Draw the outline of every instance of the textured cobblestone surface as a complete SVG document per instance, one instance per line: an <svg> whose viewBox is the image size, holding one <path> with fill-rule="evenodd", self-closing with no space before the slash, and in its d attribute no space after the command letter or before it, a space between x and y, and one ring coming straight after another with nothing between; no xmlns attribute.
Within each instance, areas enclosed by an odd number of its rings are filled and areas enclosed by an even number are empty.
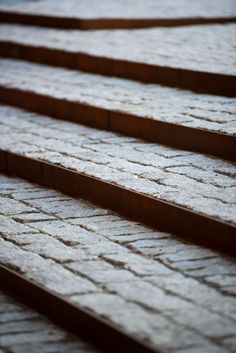
<svg viewBox="0 0 236 353"><path fill-rule="evenodd" d="M0 84L4 86L46 95L60 99L65 99L74 102L81 102L93 106L107 109L113 111L119 111L133 114L138 116L171 123L223 133L230 135L236 135L236 100L229 98L197 94L188 91L175 89L151 84L144 84L122 79L112 78L75 71L27 63L22 61L10 60L6 60L0 59L0 66L1 73L0 78Z"/></svg>
<svg viewBox="0 0 236 353"><path fill-rule="evenodd" d="M0 292L0 353L69 353L98 353L98 351L69 334L60 329L41 315L33 310L21 304L2 292Z"/></svg>
<svg viewBox="0 0 236 353"><path fill-rule="evenodd" d="M35 0L1 0L0 3L1 7L8 9L16 10L20 12L43 14L49 15L85 18L157 18L174 18L197 17L220 17L236 15L235 0L224 0L223 2L220 0L199 0L195 2L187 0L166 0L161 2L153 0L129 0L128 2L124 0L105 0L101 1L93 0L69 0L65 1L49 0L33 1Z"/></svg>
<svg viewBox="0 0 236 353"><path fill-rule="evenodd" d="M158 232L81 200L76 200L54 191L45 189L19 179L0 176L0 193L2 203L13 205L12 210L0 208L0 262L54 291L98 314L122 328L124 331L151 342L154 347L162 352L207 352L222 353L235 351L236 308L236 265L234 261L212 251L181 242L169 234ZM12 343L9 335L3 336L5 345ZM13 352L18 352L15 345Z"/></svg>
<svg viewBox="0 0 236 353"><path fill-rule="evenodd" d="M0 39L25 44L36 47L46 47L60 49L69 52L81 52L97 56L163 66L200 71L232 75L236 75L235 58L235 50L236 24L227 24L223 25L207 25L170 28L159 28L128 30L77 31L75 30L62 30L46 29L26 26L0 25Z"/></svg>
<svg viewBox="0 0 236 353"><path fill-rule="evenodd" d="M149 143L134 138L124 137L108 132L85 127L80 125L57 120L1 105L0 114L0 148L56 164L79 172L123 187L162 200L184 207L204 215L210 216L236 225L236 197L235 192L236 184L235 179L236 169L235 164L215 158Z"/></svg>

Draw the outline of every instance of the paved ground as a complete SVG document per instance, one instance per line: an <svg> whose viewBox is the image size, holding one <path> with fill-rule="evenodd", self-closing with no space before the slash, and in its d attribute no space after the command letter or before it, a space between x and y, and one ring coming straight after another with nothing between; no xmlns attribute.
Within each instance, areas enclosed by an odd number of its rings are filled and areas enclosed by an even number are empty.
<svg viewBox="0 0 236 353"><path fill-rule="evenodd" d="M151 342L154 347L164 352L190 353L202 351L218 353L235 352L236 306L236 265L234 261L212 251L184 243L169 234L159 232L123 218L109 211L80 200L73 199L55 191L45 189L22 180L0 176L0 213L1 231L0 262L10 268L19 272L52 290L106 318L131 334ZM5 338L3 342L8 343L10 339Z"/></svg>
<svg viewBox="0 0 236 353"><path fill-rule="evenodd" d="M234 163L229 162L215 158L149 143L133 138L119 136L113 133L85 127L81 125L57 120L1 105L0 113L1 135L0 145L1 149L14 152L53 163L76 171L126 188L189 209L201 214L215 218L221 221L236 224L235 190L236 186L235 180L236 168Z"/></svg>
<svg viewBox="0 0 236 353"><path fill-rule="evenodd" d="M129 0L128 2L124 0L105 0L101 1L93 0L70 0L58 2L57 0L43 0L39 1L31 0L0 0L0 6L5 9L11 9L15 11L21 12L60 16L86 18L180 18L199 17L203 18L208 17L219 17L236 16L236 11L235 0L200 0L196 1L182 0L167 0L163 1L147 0Z"/></svg>
<svg viewBox="0 0 236 353"><path fill-rule="evenodd" d="M236 24L227 24L223 25L215 25L193 26L174 28L159 28L128 30L104 30L98 31L58 30L16 25L0 25L0 39L6 41L10 41L29 45L35 47L41 47L61 49L68 52L81 52L102 57L125 60L136 62L177 68L231 75L235 75L236 71L235 64L235 50Z"/></svg>
<svg viewBox="0 0 236 353"><path fill-rule="evenodd" d="M189 91L169 88L154 84L143 84L128 80L90 74L83 72L45 66L14 60L0 59L0 68L1 72L0 81L1 86L20 89L20 90L42 94L54 98L65 99L71 102L79 102L113 111L119 111L132 114L141 117L147 117L151 119L196 128L208 130L229 135L236 135L236 100L232 98L213 96L193 93Z"/></svg>
<svg viewBox="0 0 236 353"><path fill-rule="evenodd" d="M88 344L78 340L78 339L60 329L47 319L30 308L19 303L8 295L0 291L0 353L69 353L98 353L98 351L93 348Z"/></svg>

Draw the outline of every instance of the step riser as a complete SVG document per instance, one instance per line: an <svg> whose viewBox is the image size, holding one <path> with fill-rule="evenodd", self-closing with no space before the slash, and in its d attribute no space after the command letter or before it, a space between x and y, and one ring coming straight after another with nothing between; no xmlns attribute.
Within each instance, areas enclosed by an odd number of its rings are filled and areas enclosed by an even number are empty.
<svg viewBox="0 0 236 353"><path fill-rule="evenodd" d="M26 45L10 42L0 41L0 56L4 57L20 59L49 65L69 68L110 76L115 76L135 80L146 83L157 83L162 85L184 89L189 89L198 93L206 93L231 97L235 97L236 77L228 75L190 70L181 69L131 62L123 60L100 57L90 55L81 53L69 53L62 50L39 47L31 47Z"/></svg>
<svg viewBox="0 0 236 353"><path fill-rule="evenodd" d="M52 187L72 196L85 198L97 204L115 211L125 216L144 223L161 231L169 232L177 235L189 241L223 251L236 256L235 228L228 224L203 216L166 202L155 199L94 178L48 163L6 151L0 150L0 171L7 174L21 177L48 187Z"/></svg>
<svg viewBox="0 0 236 353"><path fill-rule="evenodd" d="M236 141L235 137L228 135L216 133L200 129L196 129L174 124L139 117L131 115L82 104L54 98L38 94L0 86L0 102L32 111L51 116L55 118L74 122L101 129L121 133L130 136L140 138L152 142L164 144L177 148L199 152L208 154L233 161L236 161Z"/></svg>
<svg viewBox="0 0 236 353"><path fill-rule="evenodd" d="M236 18L232 17L198 18L194 18L164 19L108 19L78 19L66 17L58 17L42 15L38 15L24 14L4 11L0 11L0 23L17 23L27 25L32 25L55 28L70 29L80 29L84 30L97 29L119 29L140 28L144 28L156 26L162 27L183 26L198 24L213 24L234 23L236 22Z"/></svg>

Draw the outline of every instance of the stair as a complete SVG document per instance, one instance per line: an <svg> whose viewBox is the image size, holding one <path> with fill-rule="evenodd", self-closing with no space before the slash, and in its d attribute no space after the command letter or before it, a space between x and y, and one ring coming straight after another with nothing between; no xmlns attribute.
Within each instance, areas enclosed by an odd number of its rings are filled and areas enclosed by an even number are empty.
<svg viewBox="0 0 236 353"><path fill-rule="evenodd" d="M58 30L23 26L0 25L0 54L4 56L33 61L40 63L59 66L88 71L94 73L131 79L151 83L158 83L167 86L193 90L197 92L235 97L235 88L234 41L236 29L236 24L195 26L175 28L163 28L127 30L81 31Z"/></svg>
<svg viewBox="0 0 236 353"><path fill-rule="evenodd" d="M212 245L218 248L235 251L235 199L232 193L235 187L234 176L236 172L235 165L229 162L162 146L158 144L154 145L132 138L119 136L109 132L101 131L75 124L61 121L56 121L50 118L3 106L0 110L1 134L0 147L5 166L7 170L22 177L27 177L34 181L45 183L52 187L59 188L75 196L87 197L103 205L130 217L141 220L153 226L159 227L165 231L171 231L193 240L201 244ZM224 237L220 237L223 231Z"/></svg>
<svg viewBox="0 0 236 353"><path fill-rule="evenodd" d="M0 305L13 300L24 302L33 315L46 315L52 322L37 316L38 328L30 330L22 318L24 330L20 336L13 324L1 325L1 315L7 315L11 309L0 308L0 353L49 352L76 352L153 353L194 353L199 352L234 353L236 348L235 333L236 311L236 182L236 137L234 40L236 30L234 1L200 1L195 4L185 0L158 2L141 0L124 4L123 0L99 2L88 0L61 2L53 0L13 0L7 3L3 0L0 6L0 172L0 280ZM54 335L49 346L45 342L50 330L59 336L56 348Z"/></svg>
<svg viewBox="0 0 236 353"><path fill-rule="evenodd" d="M103 319L105 323L109 324L148 346L152 352L179 352L197 351L232 352L232 340L235 330L236 305L235 284L230 286L231 279L236 267L233 260L215 252L182 241L168 233L161 232L119 216L108 210L82 200L72 198L53 190L44 188L20 179L1 176L0 191L1 232L0 249L0 261L3 267L21 274L28 280L24 285L12 275L6 285L22 296L21 288L31 294L28 300L32 303L35 297L38 308L51 315L55 307L63 314L60 321L65 320L69 309L68 305L75 305L74 309L70 313L70 322L74 320L75 312L85 310L93 315L89 322L90 326L87 334L93 342L92 328L100 333L100 344L110 340L100 326L91 325L95 315ZM123 343L115 335L112 349L116 352L129 352L131 346L122 346L122 350L113 347ZM41 288L37 297L33 295L32 283ZM79 325L86 328L87 317L80 316ZM0 267L2 283L8 279ZM50 300L48 305L49 295L55 295L54 301ZM60 299L60 307L54 302Z"/></svg>
<svg viewBox="0 0 236 353"><path fill-rule="evenodd" d="M20 61L0 59L0 67L2 74L0 78L0 102L9 104L55 117L60 119L73 121L98 128L109 130L131 136L145 139L151 142L161 143L178 148L210 154L223 158L235 161L236 149L234 99L223 97L198 94L188 91L169 88L157 85L144 84L122 79L113 78L81 72L28 63Z"/></svg>

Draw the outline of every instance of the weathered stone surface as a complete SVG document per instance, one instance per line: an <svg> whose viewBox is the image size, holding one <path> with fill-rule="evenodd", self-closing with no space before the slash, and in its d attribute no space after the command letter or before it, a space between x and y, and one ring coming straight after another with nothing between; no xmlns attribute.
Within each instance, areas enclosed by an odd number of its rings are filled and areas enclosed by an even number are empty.
<svg viewBox="0 0 236 353"><path fill-rule="evenodd" d="M27 223L33 222L44 221L48 221L52 220L52 217L43 215L39 213L21 213L23 214L18 214L12 218L15 220L22 223L29 222Z"/></svg>
<svg viewBox="0 0 236 353"><path fill-rule="evenodd" d="M63 353L67 352L78 353L94 353L98 351L87 343L83 342L59 328L57 326L35 311L20 304L5 294L0 291L0 305L1 309L0 320L0 352L3 353L7 352L16 353L21 353L25 352L34 353Z"/></svg>
<svg viewBox="0 0 236 353"><path fill-rule="evenodd" d="M5 200L4 198L0 197L0 213L4 215L13 215L18 214L18 215L23 213L32 212L35 210L31 207L25 206L23 205L19 206L19 204L13 200L11 199L10 198L7 204L4 202Z"/></svg>
<svg viewBox="0 0 236 353"><path fill-rule="evenodd" d="M153 230L140 224L125 219L107 210L102 209L81 200L76 200L65 195L17 179L0 176L0 196L6 203L11 199L19 212L22 207L32 207L32 218L17 219L18 214L5 216L2 228L0 222L0 263L21 273L25 276L62 295L68 299L105 318L131 335L150 342L159 352L222 352L232 353L235 349L234 337L236 316L236 292L234 286L236 271L235 261L209 250L181 242L171 235ZM4 300L0 296L0 330L14 330L14 322L30 320L30 313L22 309L16 310ZM20 342L22 348L34 346L36 351L41 353L40 348L48 336L46 330L36 339L37 329L27 329L25 335L17 333L15 342ZM22 353L13 339L14 335L4 334L4 344L16 353ZM67 208L62 207L59 214L59 204L73 205L75 217L68 217ZM6 223L14 223L16 231L6 232ZM35 212L42 215L42 221L31 222ZM16 224L28 228L17 229ZM36 315L37 327L41 326ZM61 347L56 351L65 353ZM201 263L201 274L199 266L197 262ZM4 329L1 324L7 323ZM49 222L46 217L52 218ZM96 212L89 215L92 210Z"/></svg>
<svg viewBox="0 0 236 353"><path fill-rule="evenodd" d="M106 182L110 182L130 190L147 195L222 221L236 224L236 198L232 188L236 185L235 179L236 171L235 164L222 160L171 148L161 145L148 143L134 138L122 137L113 133L89 128L76 124L60 121L12 108L2 106L0 110L0 128L6 126L11 128L8 134L0 132L0 148L42 160L97 178ZM64 207L68 210L67 217L76 217L73 201L57 200L53 197L48 204L56 209L59 217L64 211ZM146 244L150 254L158 256L165 251L165 240L161 239L158 248L153 247L150 242ZM129 234L129 226L122 226L115 229L112 236L117 233L125 235ZM67 235L63 233L67 240L76 241L72 227ZM81 242L83 237L92 237L83 228L76 228L80 230L81 236ZM60 223L53 223L53 233L57 224L57 232L63 232L63 225L60 231ZM44 203L44 199L32 200L31 204L35 209L37 202ZM104 228L101 234L111 236L110 228ZM137 233L142 233L146 230L139 226L135 228ZM92 208L90 214L97 215L97 209ZM44 222L37 222L38 227L44 227ZM31 226L36 227L35 221ZM120 230L124 229L124 233L120 233ZM141 247L146 246L142 242ZM178 251L182 247L180 243Z"/></svg>
<svg viewBox="0 0 236 353"><path fill-rule="evenodd" d="M210 345L206 344L208 345L203 345L200 347L193 347L185 349L185 348L179 350L179 353L198 353L199 351L199 349L204 352L205 351L207 351L209 353L224 353L228 352L222 347L217 347L213 344L214 345Z"/></svg>
<svg viewBox="0 0 236 353"><path fill-rule="evenodd" d="M236 135L236 124L235 99L201 94L196 94L186 90L180 90L152 84L144 84L128 80L96 75L75 71L28 63L21 61L1 59L0 64L1 73L0 80L0 84L6 87L15 88L25 91L43 94L53 98L64 99L74 103L79 102L113 111L118 111L135 115L141 118L145 118L165 122L232 135ZM21 36L28 39L29 31ZM0 25L0 39L4 32ZM194 175L195 169L193 168L189 171ZM8 110L7 115L15 115ZM29 126L25 120L24 127ZM74 146L73 151L80 150ZM67 130L68 134L71 132Z"/></svg>
<svg viewBox="0 0 236 353"><path fill-rule="evenodd" d="M178 327L160 315L144 310L134 303L126 302L122 298L112 294L100 294L96 295L88 295L77 297L72 297L72 300L77 303L81 304L88 309L96 312L108 319L112 319L117 324L123 326L126 321L126 330L133 335L138 333L139 337L150 340L152 345L158 349L156 350L166 351L166 350L171 352L179 347L198 346L204 342L204 339L199 337L198 335L192 332L183 330L182 328Z"/></svg>
<svg viewBox="0 0 236 353"><path fill-rule="evenodd" d="M24 224L20 224L19 222L15 222L14 220L0 214L1 233L5 234L6 235L11 235L28 233L32 233L32 230L31 228ZM34 230L33 232L37 233L37 230ZM24 211L24 204L22 208Z"/></svg>
<svg viewBox="0 0 236 353"><path fill-rule="evenodd" d="M102 2L98 2L95 0L70 0L59 2L55 0L42 0L38 1L22 0L1 0L1 8L14 11L33 14L41 14L53 16L79 18L89 19L94 18L164 18L213 17L235 16L236 14L234 0L224 0L224 4L219 0L200 0L194 3L187 0L166 0L162 2L153 0L129 0L129 2L122 0L103 0Z"/></svg>
<svg viewBox="0 0 236 353"><path fill-rule="evenodd" d="M34 251L25 251L17 246L12 244L10 241L4 241L1 236L0 241L1 252L0 253L0 263L6 265L12 269L22 273L27 274L27 277L33 280L60 294L66 295L80 293L92 292L97 290L94 284L86 279L79 276L75 276L73 273L53 261L54 255L50 259L48 255L46 259L41 256L37 255L37 253L41 254L41 248L39 251L36 244ZM47 247L46 243L45 247Z"/></svg>

